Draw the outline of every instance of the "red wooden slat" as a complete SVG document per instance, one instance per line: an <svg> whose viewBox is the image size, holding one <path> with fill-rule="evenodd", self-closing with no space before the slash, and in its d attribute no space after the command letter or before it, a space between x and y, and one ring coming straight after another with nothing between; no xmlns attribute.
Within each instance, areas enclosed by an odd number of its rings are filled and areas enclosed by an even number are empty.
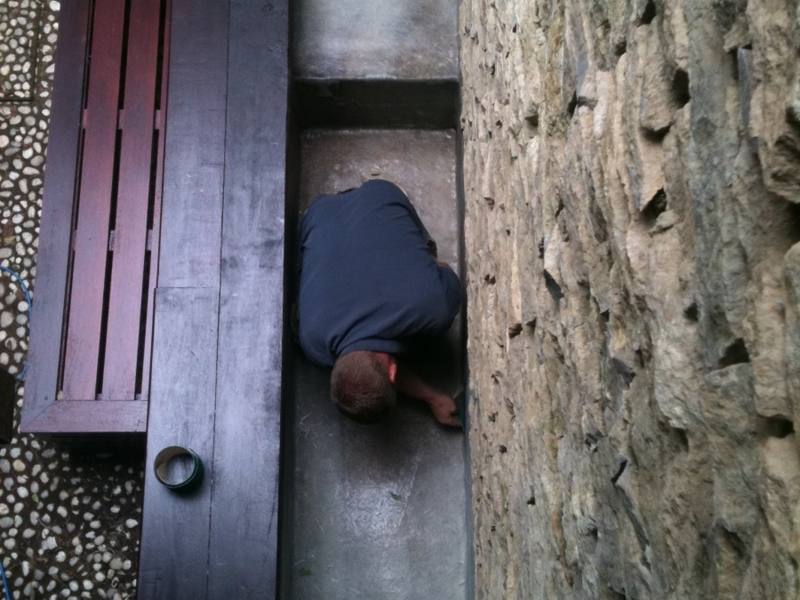
<svg viewBox="0 0 800 600"><path fill-rule="evenodd" d="M82 169L77 227L74 238L74 259L63 385L64 398L72 400L89 400L95 398L103 303L116 137L120 70L124 21L125 0L104 0L96 3L93 32L84 153Z"/></svg>
<svg viewBox="0 0 800 600"><path fill-rule="evenodd" d="M160 241L161 207L162 203L164 154L166 131L165 127L168 91L168 71L170 48L170 38L171 2L168 0L165 15L160 98L159 113L159 137L155 196L153 212L153 227L151 233L151 249L149 283L149 288L147 300L147 310L141 390L141 398L149 399L150 378L152 343L154 310L154 294L157 283Z"/></svg>
<svg viewBox="0 0 800 600"><path fill-rule="evenodd" d="M125 118L122 133L112 268L103 377L103 398L115 400L134 399L140 328L142 293L147 231L147 224L153 145L156 81L161 0L137 0L131 3L129 22L124 105Z"/></svg>

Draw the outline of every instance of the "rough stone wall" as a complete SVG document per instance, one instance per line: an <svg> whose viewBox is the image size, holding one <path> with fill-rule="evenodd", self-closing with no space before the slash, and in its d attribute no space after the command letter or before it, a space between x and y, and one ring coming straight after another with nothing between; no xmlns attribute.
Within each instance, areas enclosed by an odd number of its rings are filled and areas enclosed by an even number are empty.
<svg viewBox="0 0 800 600"><path fill-rule="evenodd" d="M460 30L469 308L468 316L477 598L771 598L797 598L800 542L800 461L793 423L800 408L800 18L797 0L461 0Z"/></svg>

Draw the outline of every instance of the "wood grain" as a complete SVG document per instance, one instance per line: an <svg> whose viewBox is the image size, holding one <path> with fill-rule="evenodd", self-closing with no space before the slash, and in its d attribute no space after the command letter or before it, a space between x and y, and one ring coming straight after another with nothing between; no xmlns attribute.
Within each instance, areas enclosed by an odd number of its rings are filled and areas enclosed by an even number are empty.
<svg viewBox="0 0 800 600"><path fill-rule="evenodd" d="M288 0L246 0L232 3L230 27L227 122L221 275L221 291L213 497L210 546L209 598L274 598L277 581L278 488L280 444L283 321L284 225L288 83Z"/></svg>
<svg viewBox="0 0 800 600"><path fill-rule="evenodd" d="M90 434L114 434L145 433L147 425L148 403L144 401L118 401L108 400L66 401L54 401L28 424L29 429L38 433L81 435Z"/></svg>
<svg viewBox="0 0 800 600"><path fill-rule="evenodd" d="M124 116L122 131L113 249L113 267L110 284L107 329L107 341L104 359L102 395L105 399L133 399L135 395L137 365L138 361L144 274L153 147L156 84L161 0L138 0L131 3L130 11L125 81Z"/></svg>
<svg viewBox="0 0 800 600"><path fill-rule="evenodd" d="M161 205L161 239L155 307L148 430L148 470L146 475L138 595L149 600L194 600L208 597L209 543L212 481L215 477L213 457L222 216L225 149L226 76L228 60L228 2L215 0L173 0L170 26L169 87L167 107L163 194ZM203 458L207 473L202 487L189 497L176 496L157 483L150 468L155 454L164 447L176 444L189 446Z"/></svg>
<svg viewBox="0 0 800 600"><path fill-rule="evenodd" d="M74 255L63 385L64 397L69 399L87 400L96 398L97 377L99 357L113 184L125 5L125 0L106 0L95 5L88 93L85 123L85 138L79 194L80 200L73 243Z"/></svg>
<svg viewBox="0 0 800 600"><path fill-rule="evenodd" d="M54 78L53 105L49 134L47 172L44 184L42 216L41 220L33 306L33 322L28 359L29 366L20 429L22 433L35 432L31 422L55 400L57 396L68 267L71 254L72 214L76 189L77 169L81 147L81 118L83 103L83 86L79 83L84 82L90 11L90 0L76 0L62 4L59 20L59 28L71 34L61 38L57 46L55 61L58 66Z"/></svg>
<svg viewBox="0 0 800 600"><path fill-rule="evenodd" d="M164 122L166 118L168 93L170 48L171 0L166 0L166 7L164 21L164 31L161 85L159 103L159 111L156 116L156 125L158 132L158 155L156 163L156 178L155 197L153 201L152 227L149 233L150 237L150 249L149 280L145 329L143 364L143 371L141 383L141 397L145 399L149 398L152 345L152 336L154 312L154 296L158 278L158 271L160 252L161 217L163 192L163 176L165 153L165 131Z"/></svg>
<svg viewBox="0 0 800 600"><path fill-rule="evenodd" d="M208 542L211 501L214 420L217 350L216 346L218 301L218 290L214 288L158 288L156 295L152 381L149 418L138 596L150 600L195 600L207 597ZM206 465L206 474L201 487L189 496L178 495L158 483L152 469L153 459L162 448L178 444L193 449Z"/></svg>
<svg viewBox="0 0 800 600"><path fill-rule="evenodd" d="M162 204L161 258L159 269L159 284L168 287L211 287L219 285L219 272L224 162L228 27L228 2L211 0L173 0L172 8L167 123L164 176L164 198Z"/></svg>

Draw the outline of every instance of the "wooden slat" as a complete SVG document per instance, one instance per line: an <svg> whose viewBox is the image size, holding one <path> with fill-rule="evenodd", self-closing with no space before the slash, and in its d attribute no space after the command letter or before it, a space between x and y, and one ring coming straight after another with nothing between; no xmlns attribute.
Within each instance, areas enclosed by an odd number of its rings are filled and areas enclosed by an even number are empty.
<svg viewBox="0 0 800 600"><path fill-rule="evenodd" d="M207 598L208 550L211 482L214 476L210 445L214 430L212 418L215 410L216 364L225 126L229 2L220 0L173 0L170 27L169 92L167 114L161 229L161 245L156 296L148 430L148 466L145 493L139 578L139 597L151 600L192 600ZM176 443L188 444L201 454L206 463L206 484L189 498L172 495L152 479L150 466L156 451ZM175 337L185 340L175 345L171 340ZM166 292L161 288L184 288ZM162 334L161 323L169 324ZM204 332L199 340L196 331Z"/></svg>
<svg viewBox="0 0 800 600"><path fill-rule="evenodd" d="M215 379L217 321L208 317L218 313L218 290L211 288L158 288L156 295L152 383L148 435L138 597L150 600L194 600L206 598L210 507L211 503ZM152 468L154 458L161 449L173 445L189 447L199 455L207 467L202 487L189 496L182 496L169 491L155 479Z"/></svg>
<svg viewBox="0 0 800 600"><path fill-rule="evenodd" d="M143 372L141 386L141 397L145 399L149 398L152 343L152 326L154 315L154 295L157 283L160 249L161 216L163 191L163 177L165 142L165 131L164 122L166 117L168 92L168 70L170 55L170 43L171 1L167 0L164 28L164 36L163 45L161 94L156 126L159 131L158 150L158 156L156 166L156 182L155 197L153 207L153 225L150 234L150 251L149 290L147 300L147 308L143 364Z"/></svg>
<svg viewBox="0 0 800 600"><path fill-rule="evenodd" d="M147 423L148 403L144 401L129 401L89 400L87 401L57 401L52 403L29 423L30 430L39 433L64 434L104 434L145 433Z"/></svg>
<svg viewBox="0 0 800 600"><path fill-rule="evenodd" d="M278 489L282 368L284 219L288 79L288 0L248 0L232 3L230 26L227 121L223 225L219 346L217 369L217 414L215 428L214 479L210 545L209 598L271 598L275 595L277 570Z"/></svg>
<svg viewBox="0 0 800 600"><path fill-rule="evenodd" d="M57 46L55 62L57 66L54 81L52 117L50 122L47 169L44 187L33 309L35 325L32 329L28 360L29 368L20 428L23 433L36 431L30 423L56 399L58 384L67 274L70 256L73 202L75 193L80 145L83 90L90 11L90 0L73 0L62 5L59 20L59 29L70 33L61 37Z"/></svg>
<svg viewBox="0 0 800 600"><path fill-rule="evenodd" d="M141 324L142 291L148 223L148 213L153 146L156 82L161 0L138 0L131 3L129 22L124 104L124 125L122 129L113 251L113 262L109 295L107 338L104 360L102 393L104 399L133 399L135 394L136 374Z"/></svg>
<svg viewBox="0 0 800 600"><path fill-rule="evenodd" d="M165 152L164 197L162 204L161 258L159 268L159 285L167 287L211 287L219 285L219 247L221 231L227 68L228 0L173 0L172 8L169 77L168 117Z"/></svg>
<svg viewBox="0 0 800 600"><path fill-rule="evenodd" d="M85 141L80 188L80 201L74 243L74 256L63 386L64 398L72 400L95 399L105 282L117 125L120 71L125 4L125 0L104 0L96 3L94 21L85 130Z"/></svg>

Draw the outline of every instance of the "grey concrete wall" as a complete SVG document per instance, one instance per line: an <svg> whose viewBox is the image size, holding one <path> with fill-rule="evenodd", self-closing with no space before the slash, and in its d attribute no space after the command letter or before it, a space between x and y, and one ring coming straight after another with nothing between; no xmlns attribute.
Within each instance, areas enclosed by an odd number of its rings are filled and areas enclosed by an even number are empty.
<svg viewBox="0 0 800 600"><path fill-rule="evenodd" d="M479 598L796 598L798 593L800 466L793 423L800 403L800 239L798 30L797 1L585 0L461 0L460 27L469 309L468 328L473 420L471 432L477 588Z"/></svg>

